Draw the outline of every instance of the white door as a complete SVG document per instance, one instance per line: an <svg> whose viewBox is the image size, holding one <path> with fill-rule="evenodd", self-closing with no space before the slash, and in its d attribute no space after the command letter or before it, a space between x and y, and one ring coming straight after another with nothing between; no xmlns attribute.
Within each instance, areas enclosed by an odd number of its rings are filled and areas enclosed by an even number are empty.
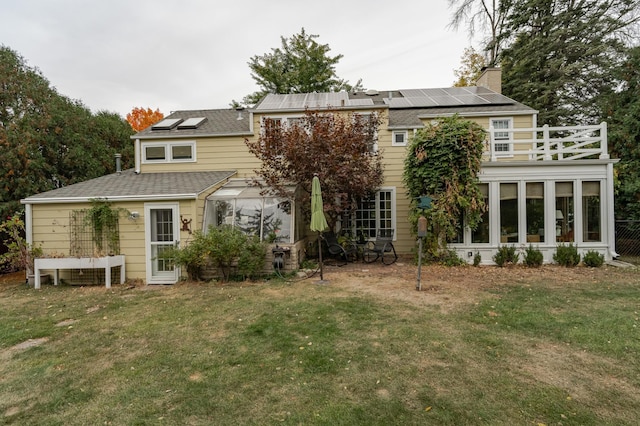
<svg viewBox="0 0 640 426"><path fill-rule="evenodd" d="M177 282L178 278L178 270L167 260L162 258L163 251L177 246L179 242L179 228L177 220L179 216L178 208L178 204L156 203L151 204L145 204L146 232L146 263L147 267L146 274L148 284L173 284Z"/></svg>

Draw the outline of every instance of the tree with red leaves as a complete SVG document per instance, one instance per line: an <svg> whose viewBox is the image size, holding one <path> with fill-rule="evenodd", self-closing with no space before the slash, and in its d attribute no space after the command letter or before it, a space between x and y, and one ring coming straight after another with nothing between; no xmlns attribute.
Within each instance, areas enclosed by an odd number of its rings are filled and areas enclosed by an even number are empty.
<svg viewBox="0 0 640 426"><path fill-rule="evenodd" d="M321 182L325 211L330 227L334 226L340 215L353 211L357 205L357 201L367 197L383 184L382 152L377 151L377 130L381 122L379 114L347 114L336 111L328 111L324 113L306 111L304 117L288 123L268 118L263 119L263 130L257 141L244 140L250 152L262 161L262 167L255 171L262 180L261 184L282 198L295 198L290 186L295 185L301 189L296 199L300 202L303 213L310 217L310 198L313 175L317 174Z"/></svg>

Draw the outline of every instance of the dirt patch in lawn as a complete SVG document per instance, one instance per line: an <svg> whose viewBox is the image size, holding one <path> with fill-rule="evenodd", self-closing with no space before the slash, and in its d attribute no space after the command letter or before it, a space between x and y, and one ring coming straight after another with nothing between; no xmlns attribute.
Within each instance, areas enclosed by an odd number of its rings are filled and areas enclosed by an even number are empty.
<svg viewBox="0 0 640 426"><path fill-rule="evenodd" d="M419 305L438 305L442 310L447 311L461 305L471 304L487 296L488 291L508 285L526 284L534 286L538 283L548 286L568 287L580 285L587 282L606 282L617 283L640 282L636 268L621 268L606 265L600 268L577 267L569 268L549 264L538 268L530 268L520 265L506 267L488 266L472 267L474 266L450 267L439 265L427 265L422 267L420 285L422 291L417 291L417 266L409 260L401 259L392 265L384 265L379 262L370 264L362 263L351 263L341 267L329 264L325 265L323 273L326 284L341 288L352 292L368 294L385 298L400 300ZM319 281L319 274L305 281L311 283Z"/></svg>

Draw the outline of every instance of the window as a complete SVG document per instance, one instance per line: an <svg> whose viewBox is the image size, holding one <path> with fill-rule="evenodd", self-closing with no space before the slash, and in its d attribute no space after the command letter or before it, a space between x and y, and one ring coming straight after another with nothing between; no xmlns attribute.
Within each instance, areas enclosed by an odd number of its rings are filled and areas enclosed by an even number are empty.
<svg viewBox="0 0 640 426"><path fill-rule="evenodd" d="M519 238L518 221L518 187L517 183L500 183L500 209L501 243L517 243Z"/></svg>
<svg viewBox="0 0 640 426"><path fill-rule="evenodd" d="M582 183L582 204L583 226L583 241L588 242L597 242L601 241L601 233L600 194L600 181L586 181Z"/></svg>
<svg viewBox="0 0 640 426"><path fill-rule="evenodd" d="M544 220L544 183L540 182L526 182L526 216L527 238L527 243L544 242L545 227Z"/></svg>
<svg viewBox="0 0 640 426"><path fill-rule="evenodd" d="M362 233L367 239L376 237L377 231L383 229L395 229L395 191L391 189L377 191L376 196L358 201L358 207L355 213L355 235Z"/></svg>
<svg viewBox="0 0 640 426"><path fill-rule="evenodd" d="M556 241L561 242L574 242L574 199L573 182L555 182L555 188L556 196L555 203Z"/></svg>
<svg viewBox="0 0 640 426"><path fill-rule="evenodd" d="M241 229L245 234L258 236L261 240L270 243L293 243L292 236L293 205L291 201L271 196L262 196L260 188L247 185L244 180L238 181L233 180L207 198L204 224L205 230L210 226L218 227L228 225Z"/></svg>
<svg viewBox="0 0 640 426"><path fill-rule="evenodd" d="M367 151L372 154L378 153L378 138L377 127L367 134L368 143L367 147ZM362 126L366 127L368 122L374 118L374 115L371 113L353 113L352 117L355 123L359 119Z"/></svg>
<svg viewBox="0 0 640 426"><path fill-rule="evenodd" d="M181 142L178 143L145 144L143 150L143 163L149 163L174 162L191 162L195 161L195 142Z"/></svg>
<svg viewBox="0 0 640 426"><path fill-rule="evenodd" d="M471 236L472 240L472 243L489 243L489 228L489 201L488 203L489 195L489 184L483 183L479 184L479 188L484 198L485 207L485 211L482 213L481 220L476 230L472 230Z"/></svg>
<svg viewBox="0 0 640 426"><path fill-rule="evenodd" d="M512 132L504 131L494 131L493 135L494 145L494 151L498 154L507 155L510 153L511 149ZM497 130L502 129L509 129L513 127L512 118L501 118L499 119L490 119L490 125L493 129ZM501 142L503 141L509 141L507 142Z"/></svg>
<svg viewBox="0 0 640 426"><path fill-rule="evenodd" d="M408 141L408 131L404 130L402 131L393 131L392 134L392 145L395 146L406 146Z"/></svg>

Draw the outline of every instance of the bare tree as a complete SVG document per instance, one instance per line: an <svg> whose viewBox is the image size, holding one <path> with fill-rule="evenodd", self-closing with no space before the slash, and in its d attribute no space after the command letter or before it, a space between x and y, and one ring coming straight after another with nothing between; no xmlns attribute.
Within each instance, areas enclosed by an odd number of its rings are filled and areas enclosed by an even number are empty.
<svg viewBox="0 0 640 426"><path fill-rule="evenodd" d="M448 0L449 6L455 10L448 26L456 30L463 24L467 24L470 38L474 36L479 28L485 36L483 49L487 52L487 66L495 66L498 62L501 51L501 45L505 19L509 10L510 1L492 0Z"/></svg>

